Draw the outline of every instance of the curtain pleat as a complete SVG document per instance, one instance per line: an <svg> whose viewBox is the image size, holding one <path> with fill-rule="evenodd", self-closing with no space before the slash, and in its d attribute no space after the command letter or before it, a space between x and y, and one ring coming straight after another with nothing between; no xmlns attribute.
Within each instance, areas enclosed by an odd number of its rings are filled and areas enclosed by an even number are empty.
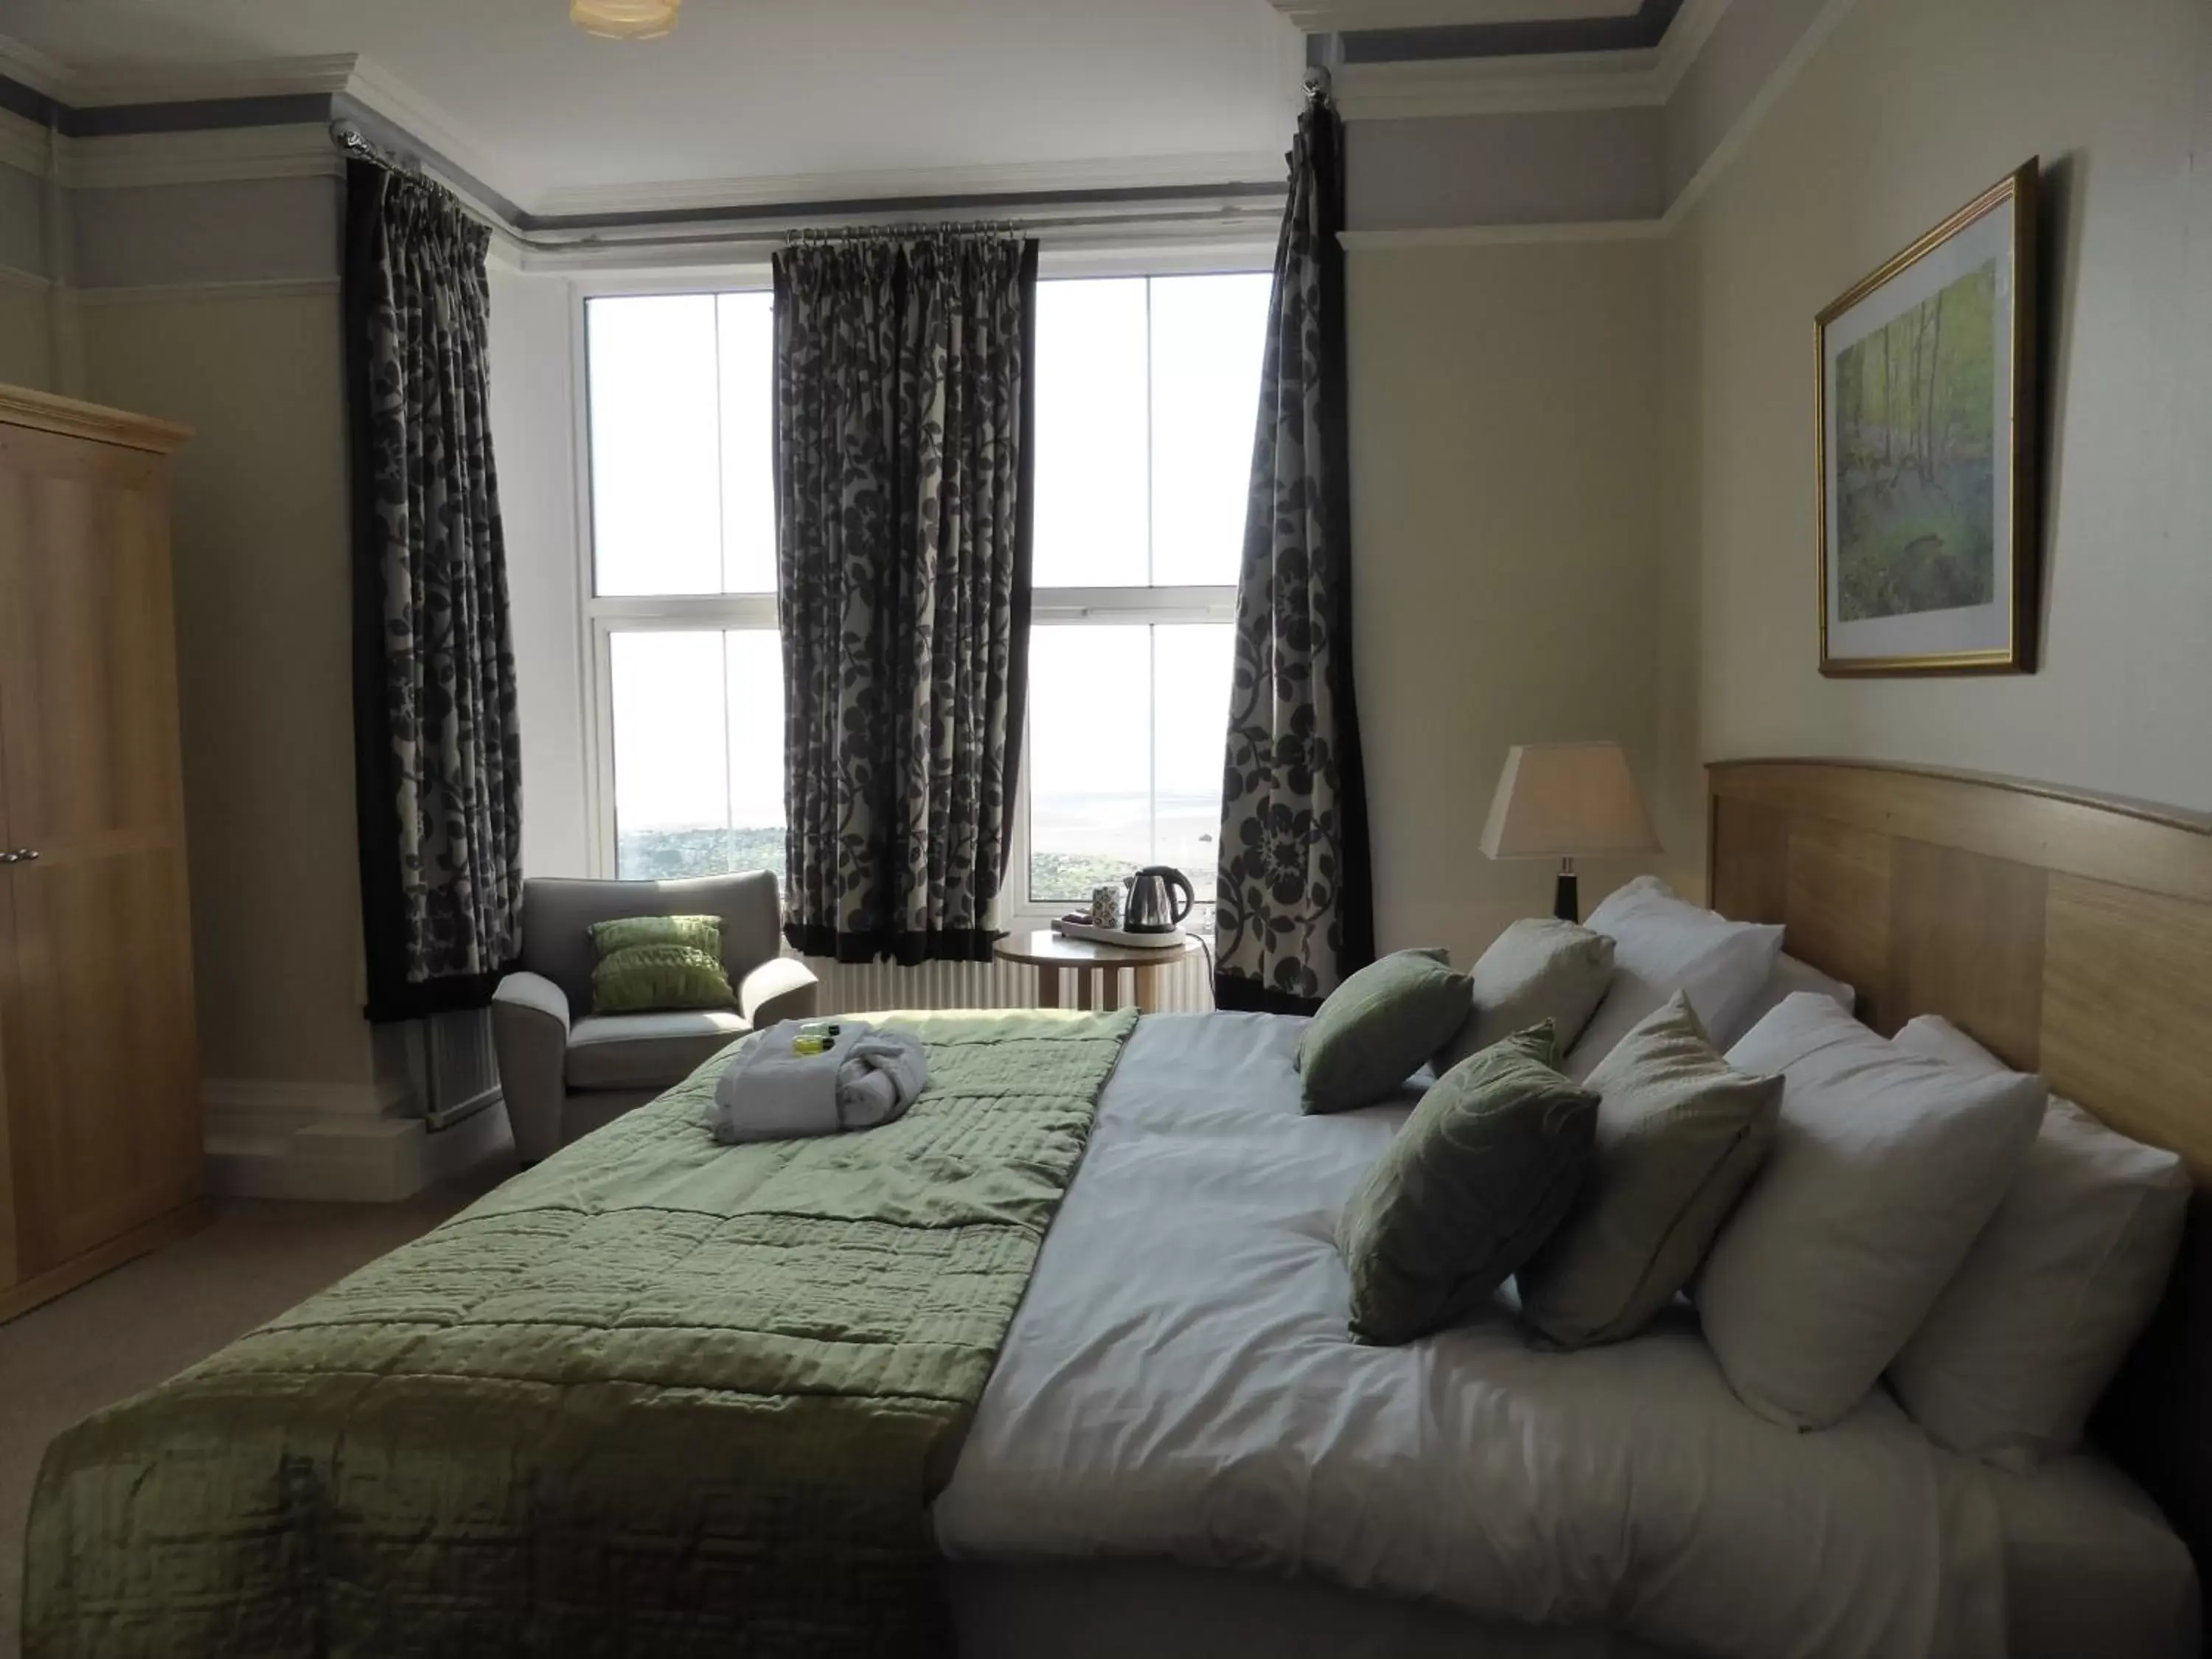
<svg viewBox="0 0 2212 1659"><path fill-rule="evenodd" d="M344 320L352 464L356 759L369 1018L395 1019L481 1004L520 953L520 775L514 667L503 541L489 414L487 232L436 187L358 160L349 164Z"/></svg>
<svg viewBox="0 0 2212 1659"><path fill-rule="evenodd" d="M943 234L799 242L776 255L776 453L780 618L786 672L787 937L796 949L845 961L988 959L992 908L1006 874L1018 757L1029 613L1035 243L998 234Z"/></svg>
<svg viewBox="0 0 2212 1659"><path fill-rule="evenodd" d="M1218 870L1216 1000L1222 1008L1307 1012L1375 952L1364 776L1353 690L1346 408L1341 131L1325 93L1310 99L1290 155L1290 190L1274 272L1236 616L1233 690L1224 763L1224 802Z"/></svg>

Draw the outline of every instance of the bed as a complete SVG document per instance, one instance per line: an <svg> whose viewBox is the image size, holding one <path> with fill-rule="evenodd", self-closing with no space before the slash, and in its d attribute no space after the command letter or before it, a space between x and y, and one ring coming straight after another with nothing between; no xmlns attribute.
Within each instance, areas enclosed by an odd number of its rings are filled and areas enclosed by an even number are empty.
<svg viewBox="0 0 2212 1659"><path fill-rule="evenodd" d="M1410 1097L1331 1120L1298 1117L1288 1086L1293 1022L1230 1015L1152 1017L1119 1036L1118 1065L1096 1093L1062 1089L1090 1135L1074 1179L1039 1203L1026 1297L966 1331L974 1386L901 1454L933 1551L963 1653L1445 1653L1468 1659L1692 1654L2180 1653L2194 1645L2208 1499L2205 1230L2194 1227L2162 1312L2106 1401L2096 1449L2024 1480L1939 1451L1880 1390L1837 1428L1801 1436L1759 1420L1733 1401L1686 1310L1632 1343L1568 1356L1536 1352L1504 1306L1462 1330L1403 1349L1357 1349L1345 1340L1334 1213L1410 1105ZM1724 915L1784 926L1790 953L1859 988L1862 1016L1881 1030L1939 1012L2130 1133L2212 1162L2212 835L2179 816L1987 781L1819 763L1756 762L1712 769L1711 896ZM647 1189L666 1186L658 1158L705 1182L712 1168L667 1113L572 1148L499 1204L520 1215L591 1188L612 1150ZM366 1280L384 1316L435 1328L468 1272L448 1251L438 1277L406 1262ZM596 1651L714 1650L678 1620L617 1621ZM129 1491L153 1395L88 1425L116 1447L106 1491ZM406 1557L442 1588L469 1582L468 1559L445 1534ZM231 1651L315 1651L315 1631L293 1628ZM830 1651L799 1632L755 1632L758 1651ZM152 1651L99 1619L70 1628L118 1637L70 1650ZM73 1553L48 1523L46 1590ZM692 1534L675 1559L728 1566ZM699 1484L742 1494L743 1476L719 1468ZM517 1411L562 1415L559 1386ZM133 1580L141 1601L161 1594L159 1566ZM409 1449L404 1417L384 1423L396 1456ZM643 1285L605 1322L633 1324ZM712 1445L679 1415L677 1445ZM681 1499L680 1459L656 1466Z"/></svg>

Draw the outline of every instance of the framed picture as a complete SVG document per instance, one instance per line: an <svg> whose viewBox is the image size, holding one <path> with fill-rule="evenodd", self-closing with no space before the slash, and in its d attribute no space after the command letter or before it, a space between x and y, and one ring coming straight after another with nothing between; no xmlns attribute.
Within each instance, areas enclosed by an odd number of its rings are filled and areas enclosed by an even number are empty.
<svg viewBox="0 0 2212 1659"><path fill-rule="evenodd" d="M2031 161L1852 288L1817 318L1821 673L1832 676L2033 672L2037 605L2035 269L2038 162Z"/></svg>

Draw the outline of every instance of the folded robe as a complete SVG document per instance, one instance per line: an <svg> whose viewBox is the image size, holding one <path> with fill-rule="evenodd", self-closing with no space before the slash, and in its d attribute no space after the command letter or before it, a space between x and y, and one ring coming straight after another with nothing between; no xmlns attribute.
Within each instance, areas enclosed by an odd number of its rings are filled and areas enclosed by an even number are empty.
<svg viewBox="0 0 2212 1659"><path fill-rule="evenodd" d="M799 1139L877 1127L902 1115L927 1084L927 1057L920 1040L903 1033L882 1031L848 1021L827 1051L814 1055L793 1051L801 1023L789 1020L769 1029L731 1060L716 1084L709 1124L717 1141L731 1144Z"/></svg>

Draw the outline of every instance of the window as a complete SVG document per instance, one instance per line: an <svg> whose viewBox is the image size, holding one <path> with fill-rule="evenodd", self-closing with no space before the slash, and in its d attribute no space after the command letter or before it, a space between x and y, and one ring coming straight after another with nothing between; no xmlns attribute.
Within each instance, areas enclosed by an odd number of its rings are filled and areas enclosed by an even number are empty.
<svg viewBox="0 0 2212 1659"><path fill-rule="evenodd" d="M1036 589L1018 872L1005 896L1009 911L1058 912L1142 864L1182 868L1211 911L1231 658L1231 629L1269 286L1266 274L1048 281L1039 285ZM775 631L772 396L774 334L771 295L747 293L592 296L584 307L592 547L587 605L595 660L603 859L625 879L783 868L781 652Z"/></svg>
<svg viewBox="0 0 2212 1659"><path fill-rule="evenodd" d="M758 292L591 298L586 304L592 567L590 608L599 667L601 739L611 751L611 828L615 873L626 879L783 869L782 678L774 610L775 559L772 458L773 299Z"/></svg>
<svg viewBox="0 0 2212 1659"><path fill-rule="evenodd" d="M1270 281L1264 274L1044 282L1039 287L1035 629L1030 654L1026 899L1036 910L1060 910L1142 865L1170 864L1189 876L1210 926L1233 651L1231 623L1243 537Z"/></svg>

